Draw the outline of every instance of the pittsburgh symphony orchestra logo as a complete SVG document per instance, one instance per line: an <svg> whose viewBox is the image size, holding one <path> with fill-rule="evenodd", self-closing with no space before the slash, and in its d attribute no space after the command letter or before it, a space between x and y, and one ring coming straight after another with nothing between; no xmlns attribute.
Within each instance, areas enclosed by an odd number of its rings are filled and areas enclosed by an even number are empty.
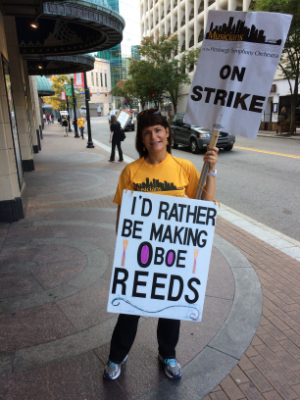
<svg viewBox="0 0 300 400"><path fill-rule="evenodd" d="M258 30L253 23L250 29L245 25L245 21L238 20L236 24L234 24L234 17L230 17L228 24L219 25L214 26L212 21L209 32L206 35L206 39L215 40L238 41L266 44L273 45L281 45L282 41L281 39L276 40L272 39L266 40L266 36L264 34L264 30Z"/></svg>
<svg viewBox="0 0 300 400"><path fill-rule="evenodd" d="M137 183L136 186L135 190L145 192L169 191L174 190L180 190L184 188L178 188L173 184L175 183L165 181L160 183L159 179L154 179L150 182L149 178L147 176L146 181L147 182Z"/></svg>

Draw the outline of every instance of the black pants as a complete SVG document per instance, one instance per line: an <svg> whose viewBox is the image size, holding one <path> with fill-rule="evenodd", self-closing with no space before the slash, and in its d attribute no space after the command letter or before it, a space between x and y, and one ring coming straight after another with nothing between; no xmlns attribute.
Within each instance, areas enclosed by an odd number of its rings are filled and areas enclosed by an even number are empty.
<svg viewBox="0 0 300 400"><path fill-rule="evenodd" d="M122 161L123 159L123 155L121 147L121 143L120 140L112 140L112 147L110 160L113 161L115 160L115 146L117 146L119 154L119 161Z"/></svg>
<svg viewBox="0 0 300 400"><path fill-rule="evenodd" d="M121 363L129 352L133 344L136 335L139 317L135 315L120 314L112 336L109 359L113 362L118 364ZM176 320L160 318L158 322L157 330L158 348L159 354L164 358L175 358L176 356L175 348L179 339L180 321Z"/></svg>
<svg viewBox="0 0 300 400"><path fill-rule="evenodd" d="M83 138L84 131L84 127L81 127L79 128L81 136Z"/></svg>

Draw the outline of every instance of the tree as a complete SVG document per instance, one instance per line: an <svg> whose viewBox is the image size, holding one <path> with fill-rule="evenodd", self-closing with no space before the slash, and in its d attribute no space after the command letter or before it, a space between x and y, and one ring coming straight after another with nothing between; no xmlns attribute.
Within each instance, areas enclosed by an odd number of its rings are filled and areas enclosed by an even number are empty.
<svg viewBox="0 0 300 400"><path fill-rule="evenodd" d="M43 97L43 101L47 104L52 105L53 109L62 111L67 109L67 101L62 101L60 95L61 95L61 91L65 91L65 84L71 84L71 79L66 76L68 75L54 75L50 77L50 78L52 89L54 90L55 94L56 95L52 96ZM74 88L74 92L77 104L81 96L78 93L76 88ZM72 96L69 96L68 99L69 103L69 107L72 108L73 106L73 100Z"/></svg>
<svg viewBox="0 0 300 400"><path fill-rule="evenodd" d="M123 97L126 101L128 105L132 108L134 104L136 97L135 89L133 81L130 79L126 80L122 80L117 83L115 87L111 90L110 94L111 94L115 97Z"/></svg>
<svg viewBox="0 0 300 400"><path fill-rule="evenodd" d="M129 71L133 84L133 88L137 98L139 99L143 109L147 102L153 102L157 108L161 102L165 92L165 80L163 76L163 71L152 63L145 60L139 61L132 61L130 65Z"/></svg>
<svg viewBox="0 0 300 400"><path fill-rule="evenodd" d="M255 11L268 11L281 13L292 14L293 18L279 65L284 76L288 81L291 93L291 119L290 134L294 134L294 128L296 124L296 108L299 102L299 90L300 68L300 4L299 0L256 0L254 7Z"/></svg>
<svg viewBox="0 0 300 400"><path fill-rule="evenodd" d="M179 42L177 35L173 35L169 37L163 36L155 40L151 37L145 37L138 48L138 53L145 58L141 61L131 61L130 72L132 78L135 82L136 88L142 92L149 101L149 96L156 106L160 104L164 96L170 96L176 114L180 90L183 84L187 84L191 82L188 75L185 71L189 66L195 64L199 56L200 50L196 49L188 50L181 54L180 58L175 58L178 52ZM152 90L152 95L148 95Z"/></svg>

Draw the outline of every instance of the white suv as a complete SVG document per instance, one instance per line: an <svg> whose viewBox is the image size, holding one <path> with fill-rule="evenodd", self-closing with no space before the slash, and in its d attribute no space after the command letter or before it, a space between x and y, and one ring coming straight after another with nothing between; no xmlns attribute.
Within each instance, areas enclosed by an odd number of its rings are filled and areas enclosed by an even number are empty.
<svg viewBox="0 0 300 400"><path fill-rule="evenodd" d="M113 115L117 115L118 114L118 110L113 110L109 113L108 120L109 124L111 121L111 116Z"/></svg>

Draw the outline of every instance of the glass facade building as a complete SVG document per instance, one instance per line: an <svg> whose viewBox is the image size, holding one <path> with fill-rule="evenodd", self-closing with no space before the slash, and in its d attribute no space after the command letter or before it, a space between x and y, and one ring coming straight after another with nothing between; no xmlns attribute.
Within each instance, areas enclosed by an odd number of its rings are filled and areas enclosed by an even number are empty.
<svg viewBox="0 0 300 400"><path fill-rule="evenodd" d="M125 19L126 23L123 33L123 39L122 43L108 50L99 52L97 53L97 57L104 59L109 60L111 64L111 82L113 88L119 81L128 79L129 60L127 59L131 57L137 60L136 48L140 43L140 19L139 0L106 0L110 8L121 15ZM135 57L132 57L133 53Z"/></svg>

